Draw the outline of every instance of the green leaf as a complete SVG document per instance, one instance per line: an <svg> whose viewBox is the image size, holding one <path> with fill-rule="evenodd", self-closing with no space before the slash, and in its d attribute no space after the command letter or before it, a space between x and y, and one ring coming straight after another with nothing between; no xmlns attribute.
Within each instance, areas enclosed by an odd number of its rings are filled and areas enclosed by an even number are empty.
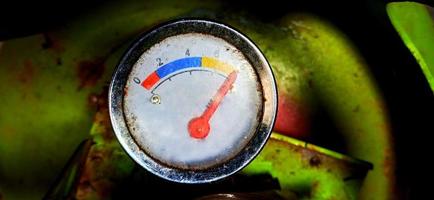
<svg viewBox="0 0 434 200"><path fill-rule="evenodd" d="M421 67L434 93L434 8L419 3L411 2L395 2L387 4L387 11L390 19L393 25L401 37L405 44L409 49Z"/></svg>

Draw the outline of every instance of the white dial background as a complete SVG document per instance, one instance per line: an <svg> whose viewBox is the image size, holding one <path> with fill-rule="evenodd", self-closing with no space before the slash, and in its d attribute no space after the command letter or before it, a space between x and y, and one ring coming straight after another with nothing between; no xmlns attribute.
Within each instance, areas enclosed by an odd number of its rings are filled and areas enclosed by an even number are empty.
<svg viewBox="0 0 434 200"><path fill-rule="evenodd" d="M238 154L251 138L255 132L262 109L262 95L255 71L240 51L224 40L213 36L196 33L189 33L166 38L143 53L131 71L125 88L124 105L125 116L130 133L139 145L148 155L161 162L174 167L189 169L197 169L209 167L226 161ZM212 57L232 66L238 73L232 88L224 98L209 122L211 131L205 139L196 139L191 137L188 131L188 124L191 119L200 116L205 110L207 105L228 75L222 72L205 68L190 68L178 71L176 76L170 75L161 79L157 84L165 81L153 91L160 96L161 104L155 104L150 101L152 93L134 81L135 78L142 81L150 74L160 67L159 63L165 64L186 57ZM170 80L164 80L171 76ZM204 71L194 71L199 69Z"/></svg>

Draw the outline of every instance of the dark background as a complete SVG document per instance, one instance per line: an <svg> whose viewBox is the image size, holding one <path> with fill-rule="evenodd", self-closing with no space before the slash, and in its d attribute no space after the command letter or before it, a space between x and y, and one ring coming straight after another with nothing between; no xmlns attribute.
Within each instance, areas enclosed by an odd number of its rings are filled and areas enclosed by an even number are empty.
<svg viewBox="0 0 434 200"><path fill-rule="evenodd" d="M231 7L247 9L252 13L262 17L263 21L272 20L292 11L308 11L329 20L344 32L356 45L372 70L384 96L391 116L397 160L397 183L399 187L399 195L405 199L425 199L430 196L434 169L430 164L434 158L431 154L431 136L434 132L434 96L419 66L393 28L386 13L385 6L388 1L382 0L347 1L328 0L318 1L299 0L283 2L273 0L244 2L239 1L226 1ZM99 5L105 2L101 0L79 1L66 0L53 2L43 1L26 2L22 1L6 1L0 2L0 41L12 38L20 37L56 28L75 16L90 12ZM417 1L422 3L434 6L434 1Z"/></svg>

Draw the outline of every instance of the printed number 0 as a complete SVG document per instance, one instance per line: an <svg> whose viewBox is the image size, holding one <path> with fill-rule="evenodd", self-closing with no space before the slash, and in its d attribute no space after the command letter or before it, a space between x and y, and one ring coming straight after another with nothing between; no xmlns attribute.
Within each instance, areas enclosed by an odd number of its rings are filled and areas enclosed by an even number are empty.
<svg viewBox="0 0 434 200"><path fill-rule="evenodd" d="M136 84L140 84L140 79L136 77L134 77L133 80Z"/></svg>

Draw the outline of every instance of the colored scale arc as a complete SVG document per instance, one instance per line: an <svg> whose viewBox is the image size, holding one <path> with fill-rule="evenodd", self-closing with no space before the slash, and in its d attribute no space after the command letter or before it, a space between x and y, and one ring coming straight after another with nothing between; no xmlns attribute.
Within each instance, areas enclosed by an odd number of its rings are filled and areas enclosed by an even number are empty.
<svg viewBox="0 0 434 200"><path fill-rule="evenodd" d="M227 75L234 71L233 67L217 59L210 57L185 57L187 58L182 58L163 65L153 72L147 76L141 84L145 89L149 90L157 83L164 78L169 76L169 75L177 72L187 68L206 68L216 70L221 72Z"/></svg>

